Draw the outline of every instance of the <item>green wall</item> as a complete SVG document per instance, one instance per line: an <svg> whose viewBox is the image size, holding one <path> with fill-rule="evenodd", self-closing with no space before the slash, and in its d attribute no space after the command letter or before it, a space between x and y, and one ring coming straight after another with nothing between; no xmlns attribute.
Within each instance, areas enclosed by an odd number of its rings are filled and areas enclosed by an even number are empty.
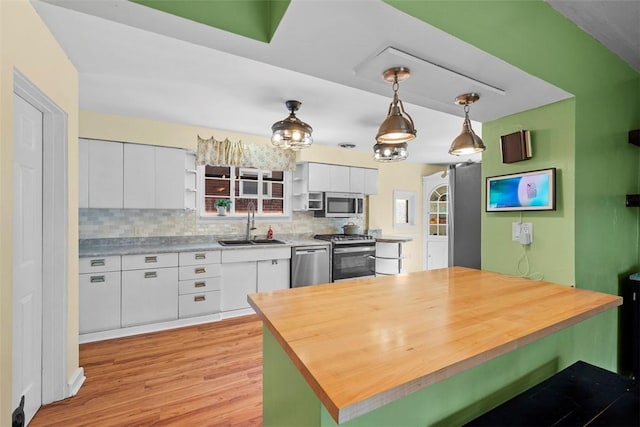
<svg viewBox="0 0 640 427"><path fill-rule="evenodd" d="M533 270L543 272L546 279L590 289L617 294L621 279L640 269L640 214L638 209L624 207L624 194L639 192L640 149L627 144L628 130L640 128L640 74L541 0L526 1L420 1L386 0L389 4L402 10L573 94L575 99L483 124L483 138L488 146L483 162L483 177L497 175L510 170L524 170L550 166L560 167L561 205L556 213L525 214L524 218L534 223L534 242L528 252ZM617 369L617 316L613 311L598 317L591 330L577 328L571 340L563 344L574 356L609 369ZM518 250L508 239L509 223L515 216L507 214L484 214L482 221L482 267L498 271L513 272ZM521 164L503 165L498 160L497 137L504 132L528 127L534 131L534 159Z"/></svg>
<svg viewBox="0 0 640 427"><path fill-rule="evenodd" d="M574 163L575 135L575 101L571 99L494 121L483 125L483 138L488 148L483 155L483 177L553 167L557 169L557 180L556 211L512 213L508 212L486 213L483 208L482 223L482 269L516 275L524 274L561 284L575 284L574 261L575 167ZM500 137L521 129L529 130L531 135L533 156L530 160L509 164L502 164L500 149ZM520 220L533 223L533 244L524 247L511 239L511 223Z"/></svg>
<svg viewBox="0 0 640 427"><path fill-rule="evenodd" d="M483 124L483 138L488 147L483 160L483 177L512 172L550 167L558 168L558 209L554 212L524 213L523 219L534 224L534 242L526 252L533 272L542 272L546 280L616 294L621 279L640 269L640 209L624 207L624 194L640 192L640 149L627 144L627 131L640 128L640 74L542 1L447 1L385 0L389 4L406 12L573 94L575 98ZM610 311L493 360L356 419L345 425L458 425L579 359L613 370L617 367L617 311ZM519 214L485 214L482 218L482 259L484 269L516 274L521 247L510 240L510 222L519 219ZM506 166L500 162L499 136L520 129L532 131L534 159ZM295 376L295 369L284 353L275 354L267 333L265 337L265 371L268 363L291 368L290 374ZM322 426L336 425L323 408L320 413ZM273 384L265 378L265 393L269 393ZM313 426L317 416L315 405L307 401L313 408ZM302 396L306 385L297 381ZM269 419L265 413L265 427Z"/></svg>

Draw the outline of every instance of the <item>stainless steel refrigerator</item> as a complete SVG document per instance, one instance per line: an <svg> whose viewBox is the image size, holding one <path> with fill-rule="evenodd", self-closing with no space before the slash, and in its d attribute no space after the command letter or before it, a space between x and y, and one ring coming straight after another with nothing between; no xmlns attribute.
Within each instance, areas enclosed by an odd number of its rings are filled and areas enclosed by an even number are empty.
<svg viewBox="0 0 640 427"><path fill-rule="evenodd" d="M482 180L480 163L465 163L456 165L450 165L448 170L449 184L448 208L449 212L448 230L449 240L449 251L448 258L449 266L461 266L480 269L481 263L481 212L484 207L481 198Z"/></svg>

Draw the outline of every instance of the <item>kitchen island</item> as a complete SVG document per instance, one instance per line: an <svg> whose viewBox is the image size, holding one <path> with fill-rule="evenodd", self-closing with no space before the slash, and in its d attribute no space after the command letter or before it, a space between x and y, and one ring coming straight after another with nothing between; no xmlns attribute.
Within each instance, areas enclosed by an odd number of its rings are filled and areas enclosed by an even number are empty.
<svg viewBox="0 0 640 427"><path fill-rule="evenodd" d="M265 427L290 425L325 426L346 423L350 425L426 425L434 422L426 414L443 399L456 399L458 396L428 396L423 393L433 385L612 308L622 304L621 297L559 285L460 267L442 269L249 295L249 301L264 323L263 423Z"/></svg>

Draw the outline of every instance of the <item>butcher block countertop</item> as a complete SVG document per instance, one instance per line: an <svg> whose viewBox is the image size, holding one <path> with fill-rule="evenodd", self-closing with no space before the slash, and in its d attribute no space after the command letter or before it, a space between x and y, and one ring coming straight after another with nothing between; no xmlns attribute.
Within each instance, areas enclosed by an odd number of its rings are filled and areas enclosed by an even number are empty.
<svg viewBox="0 0 640 427"><path fill-rule="evenodd" d="M622 297L560 285L460 267L441 269L248 295L250 303L336 422L344 422L564 328L622 304Z"/></svg>

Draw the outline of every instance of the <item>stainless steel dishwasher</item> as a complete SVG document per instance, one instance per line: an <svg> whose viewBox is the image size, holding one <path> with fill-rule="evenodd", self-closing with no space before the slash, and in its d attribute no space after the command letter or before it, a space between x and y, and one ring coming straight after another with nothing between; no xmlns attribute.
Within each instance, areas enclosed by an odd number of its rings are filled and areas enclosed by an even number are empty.
<svg viewBox="0 0 640 427"><path fill-rule="evenodd" d="M291 287L299 287L311 285L327 283L331 282L330 271L331 273L330 262L330 247L325 245L320 246L300 246L292 248L291 271Z"/></svg>

